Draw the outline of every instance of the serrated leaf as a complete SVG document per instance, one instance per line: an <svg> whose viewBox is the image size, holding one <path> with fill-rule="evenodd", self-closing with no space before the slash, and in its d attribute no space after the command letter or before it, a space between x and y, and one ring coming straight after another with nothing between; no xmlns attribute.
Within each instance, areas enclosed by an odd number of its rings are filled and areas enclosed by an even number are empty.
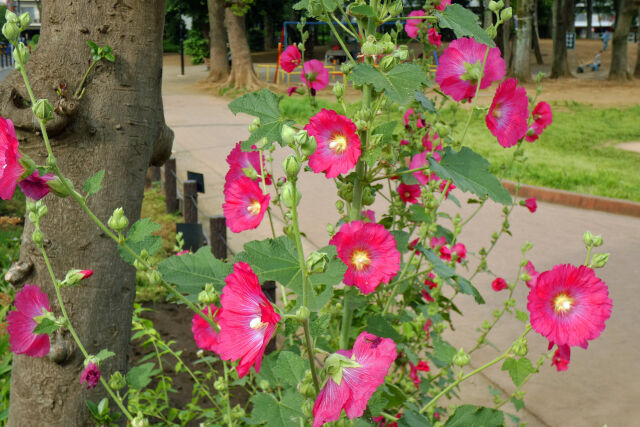
<svg viewBox="0 0 640 427"><path fill-rule="evenodd" d="M292 8L295 10L305 10L307 9L309 4L309 0L301 0L293 5Z"/></svg>
<svg viewBox="0 0 640 427"><path fill-rule="evenodd" d="M478 16L473 12L458 4L450 4L444 11L435 13L439 18L438 25L442 28L449 28L453 30L457 37L471 36L476 41L491 47L495 47L494 41L480 25Z"/></svg>
<svg viewBox="0 0 640 427"><path fill-rule="evenodd" d="M186 294L189 299L193 301L197 300L198 293L204 289L205 284L209 283L213 284L215 289L220 292L225 284L224 280L233 270L233 266L214 257L209 247L206 246L201 248L194 254L187 254L168 258L159 263L158 267L165 281L176 285L177 290L182 294Z"/></svg>
<svg viewBox="0 0 640 427"><path fill-rule="evenodd" d="M378 134L382 135L383 142L389 142L393 135L394 130L398 123L397 121L391 121L381 124L374 128L372 134L374 135Z"/></svg>
<svg viewBox="0 0 640 427"><path fill-rule="evenodd" d="M50 334L58 330L59 326L52 320L48 318L43 318L37 326L33 329L32 333L38 335Z"/></svg>
<svg viewBox="0 0 640 427"><path fill-rule="evenodd" d="M379 388L371 397L368 402L367 407L371 415L371 416L375 417L379 415L386 406L389 400L384 397L384 392L382 388Z"/></svg>
<svg viewBox="0 0 640 427"><path fill-rule="evenodd" d="M423 222L427 223L430 222L430 218L425 211L424 207L418 204L413 204L409 209L409 220L416 222Z"/></svg>
<svg viewBox="0 0 640 427"><path fill-rule="evenodd" d="M269 382L271 387L277 386L277 382L276 377L274 371L277 360L278 353L274 353L266 354L263 358L260 369L260 371L257 376L257 383L262 380L265 380Z"/></svg>
<svg viewBox="0 0 640 427"><path fill-rule="evenodd" d="M471 426L494 427L500 427L504 426L504 412L495 409L483 407L478 407L474 405L463 405L456 408L454 415L449 418L445 424L446 427L467 427Z"/></svg>
<svg viewBox="0 0 640 427"><path fill-rule="evenodd" d="M126 238L126 243L136 254L140 254L143 249L144 249L151 255L155 254L162 246L162 239L160 236L152 235L152 233L160 229L160 225L153 222L148 218L144 218L135 222L128 232ZM121 257L127 262L131 264L134 262L134 258L129 252L125 250L124 246L118 245L118 251Z"/></svg>
<svg viewBox="0 0 640 427"><path fill-rule="evenodd" d="M304 415L301 409L305 399L296 391L288 389L281 401L278 401L274 396L264 393L259 393L250 398L253 405L253 409L249 421L252 425L264 423L270 427L285 427L298 426L300 423L299 419L304 419Z"/></svg>
<svg viewBox="0 0 640 427"><path fill-rule="evenodd" d="M457 352L456 348L447 342L443 340L440 336L434 336L433 339L433 360L437 367L441 368L448 365L452 362L453 358Z"/></svg>
<svg viewBox="0 0 640 427"><path fill-rule="evenodd" d="M400 253L404 253L408 251L408 245L410 236L408 232L400 230L393 230L389 232L393 235L396 242L397 249Z"/></svg>
<svg viewBox="0 0 640 427"><path fill-rule="evenodd" d="M318 317L311 321L310 326L310 331L312 336L315 337L325 334L329 331L329 325L331 318L330 314L325 314Z"/></svg>
<svg viewBox="0 0 640 427"><path fill-rule="evenodd" d="M429 419L418 412L411 410L405 410L400 418L397 423L399 427L412 427L416 426L427 427L431 427L432 425Z"/></svg>
<svg viewBox="0 0 640 427"><path fill-rule="evenodd" d="M83 190L86 194L86 197L95 194L100 191L105 172L105 169L99 171L95 174L86 180L83 186Z"/></svg>
<svg viewBox="0 0 640 427"><path fill-rule="evenodd" d="M367 317L367 322L366 331L379 337L390 338L397 342L402 340L402 336L401 336L387 319L381 315L377 314Z"/></svg>
<svg viewBox="0 0 640 427"><path fill-rule="evenodd" d="M115 356L115 353L106 349L102 349L96 356L101 362L111 357Z"/></svg>
<svg viewBox="0 0 640 427"><path fill-rule="evenodd" d="M508 191L504 188L496 176L489 172L489 162L483 157L467 147L463 147L458 153L454 151L449 147L446 146L440 163L431 157L429 159L431 170L443 179L451 179L459 190L471 192L481 197L487 196L493 200L504 205L510 205L512 202L511 196Z"/></svg>
<svg viewBox="0 0 640 427"><path fill-rule="evenodd" d="M359 4L361 5L356 5L350 8L349 9L348 14L353 15L351 16L366 17L376 17L377 15L373 9L368 5L364 4Z"/></svg>
<svg viewBox="0 0 640 427"><path fill-rule="evenodd" d="M401 105L405 104L414 98L414 94L422 85L426 83L426 75L419 65L411 63L406 63L398 65L386 74L369 64L359 64L355 66L351 74L354 83L358 85L362 85L366 83L373 85L376 91L380 92L384 91L391 100Z"/></svg>
<svg viewBox="0 0 640 427"><path fill-rule="evenodd" d="M472 285L472 283L462 276L455 274L454 279L458 285L459 291L464 294L473 296L475 300L478 304L484 304L485 301L476 287Z"/></svg>
<svg viewBox="0 0 640 427"><path fill-rule="evenodd" d="M276 378L282 386L288 384L288 385L294 387L302 380L309 365L307 361L300 356L290 351L282 351L279 355L275 365L274 373Z"/></svg>
<svg viewBox="0 0 640 427"><path fill-rule="evenodd" d="M423 92L419 91L416 91L414 96L416 101L417 101L421 104L422 108L430 113L434 114L438 112L437 111L434 104L430 99L425 96Z"/></svg>
<svg viewBox="0 0 640 427"><path fill-rule="evenodd" d="M535 372L535 369L529 359L525 357L520 357L522 358L516 360L515 358L509 357L504 362L501 369L508 371L511 378L514 384L518 387L522 385L528 375Z"/></svg>
<svg viewBox="0 0 640 427"><path fill-rule="evenodd" d="M514 396L514 397L511 398L511 402L512 402L516 410L517 411L518 411L525 407L525 404L523 400L521 399L519 399Z"/></svg>
<svg viewBox="0 0 640 427"><path fill-rule="evenodd" d="M126 373L125 379L129 387L136 389L142 389L148 385L151 381L151 377L154 366L154 363L146 363L141 365L131 368L127 374Z"/></svg>

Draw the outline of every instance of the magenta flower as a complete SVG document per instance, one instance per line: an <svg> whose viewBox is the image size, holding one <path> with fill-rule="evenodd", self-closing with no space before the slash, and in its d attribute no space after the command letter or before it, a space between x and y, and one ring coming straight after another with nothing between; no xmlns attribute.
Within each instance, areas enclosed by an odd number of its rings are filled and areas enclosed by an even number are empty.
<svg viewBox="0 0 640 427"><path fill-rule="evenodd" d="M368 221L374 223L376 222L375 217L375 213L374 211L370 209L366 209L361 212L363 218Z"/></svg>
<svg viewBox="0 0 640 427"><path fill-rule="evenodd" d="M7 330L9 334L10 350L16 354L25 354L31 357L42 357L48 354L50 349L50 343L49 336L45 334L34 334L33 331L38 323L36 318L46 313L51 311L46 294L36 285L26 284L15 296L15 303L16 310L10 312L7 316Z"/></svg>
<svg viewBox="0 0 640 427"><path fill-rule="evenodd" d="M301 75L301 79L306 86L316 91L324 89L328 85L329 77L329 71L324 67L323 63L318 60L313 59L304 63L303 67L303 71Z"/></svg>
<svg viewBox="0 0 640 427"><path fill-rule="evenodd" d="M263 194L259 185L247 177L240 177L234 181L228 182L224 191L225 199L223 206L223 211L229 228L232 232L237 233L258 227L269 205L270 198L270 194Z"/></svg>
<svg viewBox="0 0 640 427"><path fill-rule="evenodd" d="M421 194L421 189L420 185L409 185L402 183L398 186L397 190L401 199L405 203L417 203L419 198Z"/></svg>
<svg viewBox="0 0 640 427"><path fill-rule="evenodd" d="M440 0L439 3L435 4L434 6L436 10L443 11L447 6L451 4L451 0Z"/></svg>
<svg viewBox="0 0 640 427"><path fill-rule="evenodd" d="M317 144L316 150L309 158L309 165L312 170L317 173L325 172L327 178L333 178L354 168L361 154L361 144L355 124L348 118L331 110L323 109L313 116L305 127L309 136L315 137Z"/></svg>
<svg viewBox="0 0 640 427"><path fill-rule="evenodd" d="M492 134L497 138L500 145L506 148L516 145L520 139L524 137L528 129L527 120L529 114L528 107L528 99L525 88L517 87L517 80L510 78L503 81L498 88L495 94L488 113L485 119L487 126Z"/></svg>
<svg viewBox="0 0 640 427"><path fill-rule="evenodd" d="M297 91L297 86L292 86L288 88L287 89L287 93L289 97L293 95L293 93L296 93Z"/></svg>
<svg viewBox="0 0 640 427"><path fill-rule="evenodd" d="M316 399L313 410L314 418L313 427L319 427L325 423L338 420L343 409L350 420L362 416L371 396L380 385L384 383L384 379L397 355L396 345L392 339L377 337L364 331L357 337L352 350L340 350L328 358L326 362L329 375L327 382Z"/></svg>
<svg viewBox="0 0 640 427"><path fill-rule="evenodd" d="M403 117L403 122L404 126L408 129L411 129L410 123L411 119L414 115L416 118L416 128L422 128L426 127L420 113L415 113L415 112L413 108L409 108L406 112Z"/></svg>
<svg viewBox="0 0 640 427"><path fill-rule="evenodd" d="M225 176L225 190L231 182L233 182L242 177L247 177L247 171L253 170L256 173L248 172L253 176L255 176L254 181L259 184L262 181L260 176L263 168L265 173L265 185L271 185L271 176L266 171L263 159L263 166L261 169L260 160L260 155L255 145L252 144L251 151L246 152L241 149L241 141L235 144L235 146L229 154L226 159L229 166L229 170Z"/></svg>
<svg viewBox="0 0 640 427"><path fill-rule="evenodd" d="M492 283L491 285L493 290L497 292L498 292L507 288L508 287L507 283L503 278L499 277L497 277Z"/></svg>
<svg viewBox="0 0 640 427"><path fill-rule="evenodd" d="M186 249L176 253L175 255L178 256L182 256L188 254L190 254L191 253L189 249Z"/></svg>
<svg viewBox="0 0 640 427"><path fill-rule="evenodd" d="M234 265L234 272L225 278L226 285L223 289L221 297L222 312L218 317L220 332L218 336L218 352L222 360L235 360L242 359L236 369L239 377L245 377L252 365L258 374L266 346L271 339L280 320L280 315L275 312L271 304L262 292L258 278L247 263L237 262Z"/></svg>
<svg viewBox="0 0 640 427"><path fill-rule="evenodd" d="M297 67L300 65L302 59L301 54L297 46L293 45L289 45L282 54L280 58L280 65L285 72L290 73Z"/></svg>
<svg viewBox="0 0 640 427"><path fill-rule="evenodd" d="M400 254L396 248L396 242L392 234L382 225L374 223L365 223L361 221L353 221L342 225L338 233L336 233L329 243L337 247L337 255L348 267L343 280L345 285L358 287L363 294L369 294L374 291L380 283L388 283L398 272L400 268Z"/></svg>
<svg viewBox="0 0 640 427"><path fill-rule="evenodd" d="M551 365L556 367L557 371L566 371L570 362L570 355L571 351L570 346L566 345L558 345L553 357ZM553 343L550 343L550 347L553 347Z"/></svg>
<svg viewBox="0 0 640 427"><path fill-rule="evenodd" d="M437 133L434 133L433 138L430 137L429 133L426 133L422 139L422 144L424 148L425 148L427 152L433 152L433 155L436 160L439 161L441 156L438 152L443 150L442 141L435 147L435 143L439 136Z"/></svg>
<svg viewBox="0 0 640 427"><path fill-rule="evenodd" d="M431 27L428 31L428 39L429 43L437 48L441 46L442 42L441 41L441 35L435 28Z"/></svg>
<svg viewBox="0 0 640 427"><path fill-rule="evenodd" d="M533 329L557 345L580 346L586 349L589 341L597 338L605 328L605 322L611 315L612 302L608 295L608 289L605 283L597 277L592 269L582 265L578 267L568 264L554 266L552 270L541 273L537 278L535 286L530 289L527 307L531 314L531 325Z"/></svg>
<svg viewBox="0 0 640 427"><path fill-rule="evenodd" d="M553 117L551 108L549 104L543 101L537 104L532 112L534 122L529 128L526 134L525 138L528 142L532 142L538 139L540 135L547 126L552 123Z"/></svg>
<svg viewBox="0 0 640 427"><path fill-rule="evenodd" d="M422 19L406 19L405 30L408 36L413 39L418 36L419 28L420 24L425 20ZM408 16L410 17L421 16L425 16L424 10L415 10L410 12Z"/></svg>
<svg viewBox="0 0 640 427"><path fill-rule="evenodd" d="M532 213L536 212L537 208L537 202L535 197L531 198L529 198L522 202L520 203L524 206Z"/></svg>
<svg viewBox="0 0 640 427"><path fill-rule="evenodd" d="M18 150L18 141L16 137L14 127L11 120L0 117L0 198L6 200L11 199L15 191L16 184L26 169L18 162L22 156Z"/></svg>
<svg viewBox="0 0 640 427"><path fill-rule="evenodd" d="M482 62L485 56L487 46L477 42L470 38L460 38L451 42L440 58L436 73L436 80L443 92L457 101L470 100L474 97L478 79L480 79L480 90L488 87L494 82L503 78L506 71L505 63L501 56L498 47L490 48L483 74L482 72Z"/></svg>
<svg viewBox="0 0 640 427"><path fill-rule="evenodd" d="M416 169L430 166L427 157L430 153L427 151L415 154L412 158L408 169ZM435 173L431 173L428 177L426 170L417 171L413 172L414 177L418 180L419 183L423 185L427 185L430 180L438 180L439 178ZM435 156L439 153L434 152L433 156L438 160Z"/></svg>
<svg viewBox="0 0 640 427"><path fill-rule="evenodd" d="M415 365L409 360L410 371L409 376L412 381L413 381L414 385L417 389L422 381L420 377L419 372L430 372L430 367L426 361L419 361L417 365Z"/></svg>
<svg viewBox="0 0 640 427"><path fill-rule="evenodd" d="M80 380L80 384L87 383L87 390L91 389L96 387L101 377L101 373L96 363L91 362L87 364L87 365L82 372Z"/></svg>
<svg viewBox="0 0 640 427"><path fill-rule="evenodd" d="M55 179L55 176L51 174L45 174L44 176L40 176L39 172L36 170L33 174L26 178L20 181L18 184L25 195L26 196L36 201L41 199L49 193L50 189L46 182Z"/></svg>
<svg viewBox="0 0 640 427"><path fill-rule="evenodd" d="M191 328L196 345L200 348L204 350L212 351L218 353L218 348L219 340L218 338L219 332L212 327L211 324L204 319L198 314L194 314L192 321L192 328ZM211 304L203 312L206 316L212 319L216 324L221 312L215 305Z"/></svg>
<svg viewBox="0 0 640 427"><path fill-rule="evenodd" d="M535 285L537 278L539 275L531 261L528 261L524 268L526 273L530 276L530 280L526 281L526 285L530 288L531 288Z"/></svg>
<svg viewBox="0 0 640 427"><path fill-rule="evenodd" d="M456 255L456 261L460 264L461 260L465 259L467 253L465 245L461 243L455 243L451 248L451 253Z"/></svg>

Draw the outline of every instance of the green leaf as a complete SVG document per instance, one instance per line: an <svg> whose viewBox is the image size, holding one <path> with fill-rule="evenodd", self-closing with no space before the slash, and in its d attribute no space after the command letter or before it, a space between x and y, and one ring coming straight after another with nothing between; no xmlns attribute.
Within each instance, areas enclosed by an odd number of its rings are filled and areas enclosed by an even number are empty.
<svg viewBox="0 0 640 427"><path fill-rule="evenodd" d="M152 235L152 233L160 229L160 225L153 222L148 218L144 218L135 222L128 232L126 238L127 245L136 253L139 255L144 248L151 255L155 254L162 246L162 238L159 236ZM125 250L123 246L118 246L118 250L121 257L127 262L133 264L134 258L129 252Z"/></svg>
<svg viewBox="0 0 640 427"><path fill-rule="evenodd" d="M503 187L498 178L489 172L489 162L484 158L467 147L464 147L458 152L453 151L450 147L446 147L442 158L440 162L435 161L431 156L429 159L430 166L433 172L443 179L451 179L458 189L462 191L468 191L481 197L487 196L493 200L504 205L509 205L513 202L508 191Z"/></svg>
<svg viewBox="0 0 640 427"><path fill-rule="evenodd" d="M300 425L300 419L304 419L304 415L301 409L304 403L304 399L299 392L292 390L287 390L284 395L282 401L279 401L272 395L264 393L259 393L250 398L253 405L253 409L249 421L252 425L264 423L270 427L288 427Z"/></svg>
<svg viewBox="0 0 640 427"><path fill-rule="evenodd" d="M92 50L98 50L98 45L94 42L88 39L87 44Z"/></svg>
<svg viewBox="0 0 640 427"><path fill-rule="evenodd" d="M416 101L417 101L421 104L422 108L430 113L434 114L438 112L435 108L434 104L430 99L425 96L423 92L419 91L416 91L414 96Z"/></svg>
<svg viewBox="0 0 640 427"><path fill-rule="evenodd" d="M307 361L300 356L290 351L282 351L279 355L275 365L274 374L280 385L288 385L294 387L302 380L309 365Z"/></svg>
<svg viewBox="0 0 640 427"><path fill-rule="evenodd" d="M466 9L462 6L458 4L450 4L444 11L435 13L439 18L438 24L440 28L449 28L453 30L457 37L471 36L476 41L491 47L495 47L495 43L487 33L480 25L478 16L470 10Z"/></svg>
<svg viewBox="0 0 640 427"><path fill-rule="evenodd" d="M294 4L292 8L295 10L305 10L307 9L309 4L309 0L302 0Z"/></svg>
<svg viewBox="0 0 640 427"><path fill-rule="evenodd" d="M151 377L154 366L154 363L147 363L131 368L125 377L126 382L131 388L138 389L142 389L148 385L151 381Z"/></svg>
<svg viewBox="0 0 640 427"><path fill-rule="evenodd" d="M279 107L279 97L268 89L264 88L259 92L252 92L234 100L229 105L229 109L235 114L240 112L245 113L260 119L260 125L256 131L252 133L248 139L242 143L242 149L248 151L252 145L264 138L268 141L265 148L269 148L274 141L281 143L281 133L283 125L294 123L291 121L283 121Z"/></svg>
<svg viewBox="0 0 640 427"><path fill-rule="evenodd" d="M388 403L388 399L384 398L384 392L382 388L379 388L371 397L367 403L367 407L371 415L371 416L375 417L379 415Z"/></svg>
<svg viewBox="0 0 640 427"><path fill-rule="evenodd" d="M323 5L325 9L327 12L331 12L335 10L337 7L337 5L336 0L322 0Z"/></svg>
<svg viewBox="0 0 640 427"><path fill-rule="evenodd" d="M405 63L396 66L392 70L385 74L378 69L369 64L359 64L355 66L351 74L354 83L358 85L362 85L366 83L373 85L376 91L380 92L384 91L391 100L399 104L403 105L414 98L414 93L420 88L422 84L426 84L426 75L419 65L411 63Z"/></svg>
<svg viewBox="0 0 640 427"><path fill-rule="evenodd" d="M416 222L423 222L427 223L430 222L430 218L425 211L425 209L422 205L414 204L409 208L409 220Z"/></svg>
<svg viewBox="0 0 640 427"><path fill-rule="evenodd" d="M107 61L112 62L116 61L115 60L115 56L111 53L106 53L104 57Z"/></svg>
<svg viewBox="0 0 640 427"><path fill-rule="evenodd" d="M398 421L398 427L412 427L416 426L427 427L431 427L432 425L429 419L418 412L411 410L405 410L402 415L402 416Z"/></svg>
<svg viewBox="0 0 640 427"><path fill-rule="evenodd" d="M393 230L389 232L393 235L396 242L397 249L400 253L404 253L408 251L408 245L410 236L408 232L400 230Z"/></svg>
<svg viewBox="0 0 640 427"><path fill-rule="evenodd" d="M382 135L383 142L389 142L393 136L393 133L399 121L389 121L391 122L386 122L374 128L372 134L374 135L378 134Z"/></svg>
<svg viewBox="0 0 640 427"><path fill-rule="evenodd" d="M431 264L435 273L443 279L447 279L453 277L455 274L455 270L450 267L443 262L440 258L431 248L426 248L421 244L416 245L416 249L420 251Z"/></svg>
<svg viewBox="0 0 640 427"><path fill-rule="evenodd" d="M256 383L262 380L265 380L269 382L271 387L276 387L277 383L276 376L274 372L278 354L276 352L265 355L262 361L259 374L258 373Z"/></svg>
<svg viewBox="0 0 640 427"><path fill-rule="evenodd" d="M212 283L219 293L225 285L224 279L233 271L233 266L218 259L213 256L209 247L206 246L201 248L194 254L187 254L168 258L159 263L158 267L165 281L175 284L178 291L183 294L187 294L189 299L193 301L197 300L198 293L204 289L206 283Z"/></svg>
<svg viewBox="0 0 640 427"><path fill-rule="evenodd" d="M86 180L83 186L83 190L86 194L86 197L88 197L99 192L102 186L102 181L104 177L105 171L104 169L98 172Z"/></svg>
<svg viewBox="0 0 640 427"><path fill-rule="evenodd" d="M525 323L528 321L529 317L527 313L519 310L517 309L515 309L516 314L516 318L522 322Z"/></svg>
<svg viewBox="0 0 640 427"><path fill-rule="evenodd" d="M402 336L398 333L392 325L389 320L381 315L377 314L367 317L367 322L366 331L379 337L390 338L397 342L398 341L402 340Z"/></svg>
<svg viewBox="0 0 640 427"><path fill-rule="evenodd" d="M359 4L361 5L356 5L350 8L349 7L348 14L350 15L358 17L375 17L377 16L374 10L368 5L364 4Z"/></svg>
<svg viewBox="0 0 640 427"><path fill-rule="evenodd" d="M523 400L521 399L519 399L514 396L514 397L511 398L511 402L512 402L516 410L517 411L518 411L525 407L525 404Z"/></svg>
<svg viewBox="0 0 640 427"><path fill-rule="evenodd" d="M485 301L476 287L472 285L472 283L465 278L461 276L456 274L454 278L458 286L460 292L467 295L472 295L478 304L484 304Z"/></svg>
<svg viewBox="0 0 640 427"><path fill-rule="evenodd" d="M494 427L501 427L505 425L504 416L503 412L495 409L483 407L478 407L474 405L462 405L457 408L453 416L449 418L445 424L446 427L467 427L471 426Z"/></svg>
<svg viewBox="0 0 640 427"><path fill-rule="evenodd" d="M313 337L317 337L329 333L329 326L331 318L330 314L325 314L318 317L311 321L310 326L310 332Z"/></svg>
<svg viewBox="0 0 640 427"><path fill-rule="evenodd" d="M43 318L37 326L33 329L32 333L38 335L50 334L58 330L59 326L52 320L48 318Z"/></svg>
<svg viewBox="0 0 640 427"><path fill-rule="evenodd" d="M520 357L522 358L516 360L515 358L509 357L504 362L501 369L508 371L511 378L514 384L518 387L522 385L528 375L535 372L535 369L529 359L525 357Z"/></svg>
<svg viewBox="0 0 640 427"><path fill-rule="evenodd" d="M436 366L440 368L446 366L452 362L453 358L457 352L456 348L447 342L443 340L440 336L434 336L433 341L434 352L433 353L433 360Z"/></svg>
<svg viewBox="0 0 640 427"><path fill-rule="evenodd" d="M100 361L101 362L111 357L115 356L115 353L106 349L102 349L96 356Z"/></svg>

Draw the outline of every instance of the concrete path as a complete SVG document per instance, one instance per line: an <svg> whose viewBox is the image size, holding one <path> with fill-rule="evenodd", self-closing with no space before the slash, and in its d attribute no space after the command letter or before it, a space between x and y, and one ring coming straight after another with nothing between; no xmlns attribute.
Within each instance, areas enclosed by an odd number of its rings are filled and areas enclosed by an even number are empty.
<svg viewBox="0 0 640 427"><path fill-rule="evenodd" d="M524 208L516 209L511 218L513 237L504 237L489 258L489 265L496 274L512 280L517 271L521 245L528 240L535 245L529 256L540 272L562 263L582 264L586 255L581 238L585 229L604 236L603 252L611 252L609 265L596 273L608 284L614 304L613 314L602 336L591 343L588 350L574 348L569 371L559 373L547 362L538 375L524 387L526 408L516 413L511 405L502 408L518 416L530 426L623 426L640 425L640 368L638 362L640 355L638 295L640 219L594 211L586 211L540 202L537 213L531 214ZM168 66L164 69L164 104L167 121L176 133L174 148L180 181L186 179L186 170L204 173L207 193L198 198L203 224L207 224L208 215L221 213L223 180L227 169L225 158L236 142L248 136L247 126L254 118L242 115L236 117L226 107L228 101L197 92L192 84L206 76L205 67L188 67L186 77L177 77L179 68ZM306 250L327 245L326 225L337 218L334 206L335 192L322 176L306 173L301 178L304 196L301 205L302 228L307 233ZM474 283L488 301L486 306L477 306L470 297L462 296L455 300L466 316L454 319L457 331L447 337L456 347L472 348L477 337L475 330L486 319L491 319L492 310L501 305L505 294L491 291L491 277L478 277ZM488 385L510 393L515 389L509 376L496 365L465 383L461 393L467 403L492 406ZM491 234L501 223L500 206L490 204L467 225L460 239L472 253L489 244ZM522 332L522 324L514 319L506 319L489 338L498 348L503 349ZM229 244L234 251L239 251L245 241L270 237L269 225L266 219L256 231L230 235ZM529 336L529 357L535 361L540 353L546 350L546 340L532 332ZM500 354L488 347L473 354L472 366L480 366ZM524 286L516 292L517 307L526 311L526 290ZM287 153L280 149L275 170L280 171L280 161ZM468 217L471 211L463 205L461 216ZM468 195L458 192L455 197L464 202ZM276 217L276 227L281 229L282 221ZM453 213L455 205L445 207Z"/></svg>

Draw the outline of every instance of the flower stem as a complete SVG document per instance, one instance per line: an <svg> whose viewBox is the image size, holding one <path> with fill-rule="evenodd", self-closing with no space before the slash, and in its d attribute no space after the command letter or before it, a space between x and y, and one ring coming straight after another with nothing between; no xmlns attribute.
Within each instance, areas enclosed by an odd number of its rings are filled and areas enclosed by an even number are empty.
<svg viewBox="0 0 640 427"><path fill-rule="evenodd" d="M232 413L231 410L230 397L229 388L228 369L227 362L223 360L224 377L226 396L225 400L228 420L228 426L233 427Z"/></svg>
<svg viewBox="0 0 640 427"><path fill-rule="evenodd" d="M99 60L97 61L92 61L85 73L82 80L80 84L74 93L74 98L80 99L81 97L82 90L84 86L86 80L91 70Z"/></svg>
<svg viewBox="0 0 640 427"><path fill-rule="evenodd" d="M472 102L471 109L461 137L459 143L461 146L465 138L473 115L481 82L484 75L484 71L486 64L489 52L489 46L487 46L486 49L482 64L482 77L477 81L476 88Z"/></svg>

